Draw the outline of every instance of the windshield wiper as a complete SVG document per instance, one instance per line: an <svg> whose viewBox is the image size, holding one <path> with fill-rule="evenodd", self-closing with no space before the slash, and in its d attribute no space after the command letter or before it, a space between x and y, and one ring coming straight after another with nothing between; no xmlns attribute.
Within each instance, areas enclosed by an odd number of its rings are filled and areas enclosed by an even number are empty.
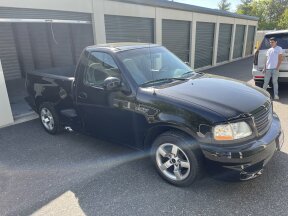
<svg viewBox="0 0 288 216"><path fill-rule="evenodd" d="M145 86L150 84L159 83L167 82L171 82L177 80L184 81L188 80L185 78L161 78L163 79L152 80L144 83L139 86Z"/></svg>
<svg viewBox="0 0 288 216"><path fill-rule="evenodd" d="M202 72L189 71L184 73L180 76L182 77L186 77L185 76L194 74L194 76L200 75L204 75L204 73Z"/></svg>
<svg viewBox="0 0 288 216"><path fill-rule="evenodd" d="M181 77L186 77L184 76L189 75L195 72L191 70L192 71L188 71L182 74Z"/></svg>

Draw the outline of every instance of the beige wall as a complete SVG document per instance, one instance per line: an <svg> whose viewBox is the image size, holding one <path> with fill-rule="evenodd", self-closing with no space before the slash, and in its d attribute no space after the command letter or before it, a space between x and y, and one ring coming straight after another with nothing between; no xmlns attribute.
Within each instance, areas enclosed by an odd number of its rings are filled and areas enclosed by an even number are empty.
<svg viewBox="0 0 288 216"><path fill-rule="evenodd" d="M4 76L2 68L1 61L0 62L0 127L11 124L14 120L13 119L8 96L6 88L6 84L4 78Z"/></svg>

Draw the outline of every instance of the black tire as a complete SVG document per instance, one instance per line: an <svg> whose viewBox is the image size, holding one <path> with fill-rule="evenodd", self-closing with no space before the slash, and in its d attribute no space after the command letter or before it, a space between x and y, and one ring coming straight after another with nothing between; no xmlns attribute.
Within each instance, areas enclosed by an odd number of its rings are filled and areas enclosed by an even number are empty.
<svg viewBox="0 0 288 216"><path fill-rule="evenodd" d="M190 185L197 179L202 176L203 170L203 157L202 153L200 149L192 138L185 135L180 132L174 131L169 131L162 134L156 138L152 145L151 152L151 157L156 169L160 176L168 182L174 185L182 187ZM174 154L173 152L173 148L178 149L178 153ZM167 162L169 166L171 167L166 168ZM169 152L169 148L171 148L171 152ZM162 152L163 148L166 151ZM189 168L188 168L187 163L189 163ZM163 154L168 156L166 158ZM178 175L175 174L178 173Z"/></svg>
<svg viewBox="0 0 288 216"><path fill-rule="evenodd" d="M55 109L53 104L49 102L43 102L39 107L39 111L40 121L45 130L50 134L52 134L54 135L60 132L62 128L59 119L59 117ZM50 124L50 128L49 126L46 126ZM46 112L46 116L45 114ZM53 124L52 122L53 120Z"/></svg>
<svg viewBox="0 0 288 216"><path fill-rule="evenodd" d="M255 86L262 88L263 88L264 82L262 81L255 81Z"/></svg>

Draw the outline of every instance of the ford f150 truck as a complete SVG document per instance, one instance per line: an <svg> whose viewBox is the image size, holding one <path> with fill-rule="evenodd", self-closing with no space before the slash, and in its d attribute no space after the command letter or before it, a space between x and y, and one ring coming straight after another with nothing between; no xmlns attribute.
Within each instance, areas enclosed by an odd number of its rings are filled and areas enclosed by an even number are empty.
<svg viewBox="0 0 288 216"><path fill-rule="evenodd" d="M48 133L55 134L67 125L74 130L84 132L100 138L150 152L152 159L159 174L170 183L180 186L185 186L190 184L199 177L205 163L209 161L238 172L241 179L245 180L253 178L262 173L263 168L271 158L276 150L280 148L283 142L283 135L278 116L274 113L269 94L261 88L249 86L249 84L221 77L195 72L179 59L165 48L159 45L119 43L87 47L83 52L76 68L59 68L32 72L27 74L26 85L29 96L27 100L33 109L39 113L41 122L44 128Z"/></svg>

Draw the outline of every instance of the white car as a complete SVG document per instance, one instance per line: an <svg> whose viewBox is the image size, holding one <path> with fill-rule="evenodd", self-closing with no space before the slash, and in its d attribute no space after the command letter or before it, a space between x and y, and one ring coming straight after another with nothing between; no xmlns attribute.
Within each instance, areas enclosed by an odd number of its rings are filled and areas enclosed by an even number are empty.
<svg viewBox="0 0 288 216"><path fill-rule="evenodd" d="M278 46L282 47L283 51L283 59L279 69L280 73L279 77L278 82L288 82L288 30L283 30L285 31L275 31L267 33L264 38L260 46L256 52L255 51L252 73L255 83L255 85L259 87L263 87L264 79L264 75L262 72L263 69L265 64L265 58L267 51L270 47L269 40L269 38L274 37L276 37Z"/></svg>

